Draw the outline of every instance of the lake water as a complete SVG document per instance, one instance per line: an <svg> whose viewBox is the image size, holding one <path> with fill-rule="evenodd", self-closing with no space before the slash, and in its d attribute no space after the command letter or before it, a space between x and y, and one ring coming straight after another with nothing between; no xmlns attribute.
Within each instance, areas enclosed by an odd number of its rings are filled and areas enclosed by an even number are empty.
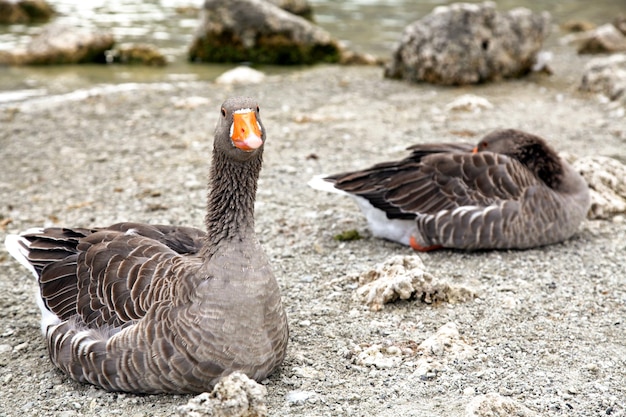
<svg viewBox="0 0 626 417"><path fill-rule="evenodd" d="M131 82L163 82L185 80L211 80L232 65L191 64L186 61L186 52L199 22L197 10L203 1L175 0L58 0L50 2L58 12L55 22L74 26L105 29L113 33L118 43L132 43L143 42L153 44L168 56L171 64L164 68L83 65L79 66L0 68L0 104L24 99L24 97L55 94L95 85ZM316 22L353 50L370 53L383 57L389 57L405 26L430 12L434 7L452 3L452 1L430 0L417 1L405 0L311 0ZM582 19L597 24L609 22L620 12L626 13L626 0L596 0L592 3L586 0L542 1L538 0L516 1L496 1L499 11L521 6L537 11L551 12L555 25L571 19ZM36 25L0 26L0 49L7 50L24 44L41 29ZM262 68L268 72L294 71L298 68ZM547 44L558 42L558 36L552 36Z"/></svg>

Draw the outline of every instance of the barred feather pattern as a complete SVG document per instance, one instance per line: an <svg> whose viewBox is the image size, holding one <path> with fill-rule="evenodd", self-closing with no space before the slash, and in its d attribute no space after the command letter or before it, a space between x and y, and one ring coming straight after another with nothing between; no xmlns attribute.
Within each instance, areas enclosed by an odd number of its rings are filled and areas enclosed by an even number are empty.
<svg viewBox="0 0 626 417"><path fill-rule="evenodd" d="M52 362L65 373L75 380L96 385L108 390L138 393L196 393L210 390L221 377L238 370L259 381L271 374L283 361L287 347L288 327L278 285L267 259L254 233L254 203L261 158L262 148L253 152L241 151L232 146L229 133L233 112L241 108L258 112L257 104L250 99L239 98L225 102L216 130L213 159L217 167L229 166L231 171L210 173L214 190L208 198L208 232L218 228L230 233L209 233L195 228L133 223L121 223L101 228L48 228L29 231L7 238L6 244L11 254L38 276L42 313L42 324ZM219 159L238 159L239 163L229 165Z"/></svg>
<svg viewBox="0 0 626 417"><path fill-rule="evenodd" d="M414 219L416 223L416 241L423 247L440 246L467 250L486 249L525 249L560 242L572 236L586 215L590 202L588 187L580 175L564 161L539 137L520 131L509 129L496 131L483 138L477 147L477 152L471 153L473 146L461 144L437 144L415 145L410 148L412 154L403 160L379 164L365 170L334 175L326 178L335 188L366 199L375 207L385 212L388 219Z"/></svg>

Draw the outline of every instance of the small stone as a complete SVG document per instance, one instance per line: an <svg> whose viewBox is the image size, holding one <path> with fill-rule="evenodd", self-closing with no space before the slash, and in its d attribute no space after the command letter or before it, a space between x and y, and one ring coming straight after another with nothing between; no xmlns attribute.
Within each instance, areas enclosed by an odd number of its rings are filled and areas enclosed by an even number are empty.
<svg viewBox="0 0 626 417"><path fill-rule="evenodd" d="M28 346L28 342L23 342L23 343L16 345L13 349L14 352L18 352L27 348Z"/></svg>
<svg viewBox="0 0 626 417"><path fill-rule="evenodd" d="M465 417L507 417L511 416L524 417L536 417L539 415L519 402L511 398L502 396L496 393L488 393L488 394L478 396L471 400L467 406L465 412Z"/></svg>
<svg viewBox="0 0 626 417"><path fill-rule="evenodd" d="M493 105L486 99L482 97L471 94L466 94L459 97L447 105L446 108L447 111L461 111L475 113L479 113L483 110L493 109Z"/></svg>
<svg viewBox="0 0 626 417"><path fill-rule="evenodd" d="M257 84L262 82L265 78L265 74L262 72L246 66L240 66L223 73L215 79L216 84L229 85Z"/></svg>
<svg viewBox="0 0 626 417"><path fill-rule="evenodd" d="M3 383L4 385L8 384L12 381L13 377L13 375L14 374L10 373L6 375L5 375L3 379Z"/></svg>
<svg viewBox="0 0 626 417"><path fill-rule="evenodd" d="M184 417L203 417L201 416L224 417L244 416L251 417L264 417L268 416L266 401L267 390L264 386L252 380L240 372L234 372L226 377L222 378L216 385L211 393L205 392L193 398L185 405L178 408L177 415Z"/></svg>
<svg viewBox="0 0 626 417"><path fill-rule="evenodd" d="M317 395L316 393L311 391L301 391L289 391L286 395L286 400L289 404L293 404L300 405L304 403L308 400Z"/></svg>

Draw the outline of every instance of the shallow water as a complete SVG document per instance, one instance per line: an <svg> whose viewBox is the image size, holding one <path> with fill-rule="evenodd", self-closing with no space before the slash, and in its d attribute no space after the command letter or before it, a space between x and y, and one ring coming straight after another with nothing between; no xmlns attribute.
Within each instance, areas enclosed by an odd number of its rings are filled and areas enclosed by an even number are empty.
<svg viewBox="0 0 626 417"><path fill-rule="evenodd" d="M133 82L163 82L185 80L212 80L231 65L191 64L186 61L186 52L198 23L197 9L202 1L176 0L58 0L51 2L59 14L54 22L81 27L99 28L113 32L118 43L132 43L145 42L155 45L167 55L171 64L164 68L86 65L46 67L0 68L0 104L18 101L28 97L62 93L101 84ZM388 57L405 26L430 12L436 6L452 3L452 1L428 0L418 2L409 0L309 0L313 6L316 22L353 50ZM626 0L595 0L592 5L586 0L547 2L537 0L515 1L497 1L497 8L504 11L521 5L536 11L549 10L556 25L570 19L581 19L600 24L610 21L621 11L626 12ZM29 38L40 30L40 26L13 25L0 27L0 49L6 50L25 44ZM265 68L265 72L294 71L299 68ZM548 46L558 40L557 32L548 42Z"/></svg>

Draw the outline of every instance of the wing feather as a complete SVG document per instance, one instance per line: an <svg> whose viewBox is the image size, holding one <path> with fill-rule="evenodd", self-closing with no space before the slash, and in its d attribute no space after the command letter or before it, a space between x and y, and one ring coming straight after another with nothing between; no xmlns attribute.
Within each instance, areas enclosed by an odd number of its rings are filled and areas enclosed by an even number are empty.
<svg viewBox="0 0 626 417"><path fill-rule="evenodd" d="M61 319L67 319L78 314L86 324L120 326L142 317L154 298L166 293L166 289L158 289L150 295L151 286L158 280L165 281L162 277L166 276L171 267L165 265L170 259L183 255L198 253L206 233L196 228L161 225L147 225L136 223L119 223L106 228L84 229L50 228L27 232L23 236L28 242L27 255L39 276L41 295L46 307Z"/></svg>

